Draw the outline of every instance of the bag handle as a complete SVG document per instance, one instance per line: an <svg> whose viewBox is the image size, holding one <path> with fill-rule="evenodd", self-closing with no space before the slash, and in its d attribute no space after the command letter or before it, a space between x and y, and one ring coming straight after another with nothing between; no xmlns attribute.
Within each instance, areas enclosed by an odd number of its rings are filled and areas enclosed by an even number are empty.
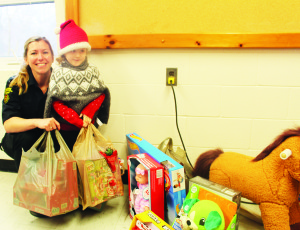
<svg viewBox="0 0 300 230"><path fill-rule="evenodd" d="M55 135L58 142L60 146L60 149L63 149L67 151L62 151L63 154L59 154L55 155L60 159L67 160L75 160L75 159L72 153L59 131L56 128L55 133ZM68 151L70 152L67 152Z"/></svg>
<svg viewBox="0 0 300 230"><path fill-rule="evenodd" d="M64 140L59 131L56 129L55 131L55 135L60 146L65 145L67 145Z"/></svg>
<svg viewBox="0 0 300 230"><path fill-rule="evenodd" d="M166 148L171 151L173 151L173 141L171 137L168 137L166 138L159 144L158 149L162 150L166 144Z"/></svg>
<svg viewBox="0 0 300 230"><path fill-rule="evenodd" d="M97 144L100 148L102 148L101 152L105 152L107 147L113 147L112 146L111 140L108 139L103 136L99 130L100 129L98 129L92 124L89 125L89 126L94 135L94 138ZM106 146L106 147L102 147L102 146Z"/></svg>
<svg viewBox="0 0 300 230"><path fill-rule="evenodd" d="M37 148L44 139L46 134L48 133L46 131L44 132L43 133L32 146L29 151L26 152L30 152L34 149L38 149Z"/></svg>
<svg viewBox="0 0 300 230"><path fill-rule="evenodd" d="M47 132L47 136L45 152L47 156L47 180L48 188L50 188L52 184L52 174L53 170L52 165L52 160L55 156L54 146L50 131L45 131ZM48 196L52 195L51 194L51 190L53 189L47 189L48 193Z"/></svg>

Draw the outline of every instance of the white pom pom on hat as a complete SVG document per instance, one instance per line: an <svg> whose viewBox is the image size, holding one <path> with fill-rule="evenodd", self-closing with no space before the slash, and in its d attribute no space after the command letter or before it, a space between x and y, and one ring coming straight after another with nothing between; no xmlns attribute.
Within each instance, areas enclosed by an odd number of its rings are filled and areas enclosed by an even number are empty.
<svg viewBox="0 0 300 230"><path fill-rule="evenodd" d="M61 29L60 27L56 27L54 31L57 36L58 34L59 36Z"/></svg>
<svg viewBox="0 0 300 230"><path fill-rule="evenodd" d="M91 50L91 46L88 42L88 37L85 31L81 28L75 24L74 20L71 19L61 24L57 31L59 31L60 36L59 41L60 39L60 48L59 55L62 55L73 50L78 49L86 48L89 52Z"/></svg>

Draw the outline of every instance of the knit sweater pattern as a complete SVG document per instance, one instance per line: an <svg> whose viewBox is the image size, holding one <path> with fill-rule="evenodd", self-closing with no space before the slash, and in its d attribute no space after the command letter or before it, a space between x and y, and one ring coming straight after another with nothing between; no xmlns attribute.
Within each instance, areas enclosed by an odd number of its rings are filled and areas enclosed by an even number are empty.
<svg viewBox="0 0 300 230"><path fill-rule="evenodd" d="M77 70L73 68L62 66L56 67L52 72L50 79L47 98L45 106L44 115L45 118L52 117L56 118L60 122L66 123L66 121L56 114L51 104L56 100L60 100L67 106L72 109L79 115L84 108L84 107L92 101L100 96L107 88L104 84L102 80L99 79L100 74L98 69L93 65L89 64L84 70Z"/></svg>

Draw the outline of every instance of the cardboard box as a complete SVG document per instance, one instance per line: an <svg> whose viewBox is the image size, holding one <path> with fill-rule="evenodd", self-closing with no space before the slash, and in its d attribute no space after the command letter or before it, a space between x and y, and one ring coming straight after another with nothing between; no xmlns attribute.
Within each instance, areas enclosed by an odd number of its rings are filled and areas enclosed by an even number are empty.
<svg viewBox="0 0 300 230"><path fill-rule="evenodd" d="M172 224L178 213L181 207L186 196L186 191L184 169L182 165L181 165L151 144L134 132L126 135L127 140L128 152L130 154L148 153L150 156L164 167L165 175L165 215L164 219L167 223Z"/></svg>
<svg viewBox="0 0 300 230"><path fill-rule="evenodd" d="M175 230L172 227L160 218L154 213L150 210L149 210L134 216L134 218L129 229L130 230Z"/></svg>
<svg viewBox="0 0 300 230"><path fill-rule="evenodd" d="M164 210L163 206L164 202L164 174L163 167L155 161L147 154L139 154L133 155L127 157L128 169L128 179L129 201L129 214L131 218L140 213L146 210L145 206L151 210L157 215L161 218L164 218ZM140 170L140 164L146 169L141 172L148 179L148 184L138 186L137 179L138 181L136 170L137 166ZM143 172L146 170L148 172Z"/></svg>
<svg viewBox="0 0 300 230"><path fill-rule="evenodd" d="M221 209L224 217L225 227L226 230L238 229L238 221L240 206L241 192L232 189L205 179L198 176L191 179L189 183L189 191L187 195L186 199L190 199L209 200L215 202ZM181 230L179 218L177 218L173 224L173 228L177 230ZM182 208L178 216L187 215Z"/></svg>

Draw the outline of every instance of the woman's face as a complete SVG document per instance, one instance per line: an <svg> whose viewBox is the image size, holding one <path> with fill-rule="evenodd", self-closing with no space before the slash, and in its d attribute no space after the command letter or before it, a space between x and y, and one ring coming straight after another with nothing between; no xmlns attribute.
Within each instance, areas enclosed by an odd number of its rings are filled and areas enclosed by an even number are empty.
<svg viewBox="0 0 300 230"><path fill-rule="evenodd" d="M82 64L86 58L87 53L87 49L83 48L84 49L77 49L66 53L65 56L65 57L70 64L74 66L78 66Z"/></svg>
<svg viewBox="0 0 300 230"><path fill-rule="evenodd" d="M51 52L51 50L49 46L45 41L41 40L40 41L36 41L32 42L28 45L28 49L27 54L25 58L25 61L30 67L34 76L45 75L50 76L51 72L51 66L54 60L54 58Z"/></svg>

